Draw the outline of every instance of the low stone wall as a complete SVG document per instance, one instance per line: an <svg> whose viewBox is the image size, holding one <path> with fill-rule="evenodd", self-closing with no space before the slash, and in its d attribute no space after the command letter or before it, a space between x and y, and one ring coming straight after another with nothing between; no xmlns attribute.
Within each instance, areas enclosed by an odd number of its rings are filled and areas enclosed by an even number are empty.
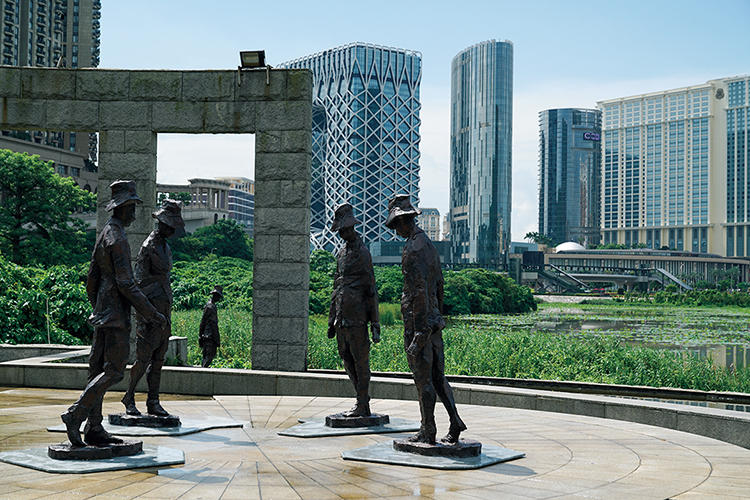
<svg viewBox="0 0 750 500"><path fill-rule="evenodd" d="M73 346L53 344L25 344L21 345L5 344L0 344L0 363L8 361L45 356L49 355L75 352L81 350L83 346Z"/></svg>
<svg viewBox="0 0 750 500"><path fill-rule="evenodd" d="M744 447L750 449L750 414L733 411L594 395L459 383L452 383L456 403L488 406L517 408L564 413L628 421L694 433ZM164 367L161 384L162 392L189 395L276 395L293 396L354 397L353 390L346 375L303 372L285 372L229 369L206 369L194 367ZM68 389L81 389L86 385L87 365L80 363L51 363L47 361L78 354L72 353L0 363L0 385ZM379 399L417 400L416 391L412 380L384 377L373 377L371 384L371 397ZM126 380L115 386L113 390L125 390ZM146 390L143 379L137 390Z"/></svg>

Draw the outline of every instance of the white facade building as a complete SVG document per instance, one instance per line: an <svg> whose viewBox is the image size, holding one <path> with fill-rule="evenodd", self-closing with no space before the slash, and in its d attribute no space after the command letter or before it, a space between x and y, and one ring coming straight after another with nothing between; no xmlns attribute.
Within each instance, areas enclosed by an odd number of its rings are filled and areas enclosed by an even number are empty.
<svg viewBox="0 0 750 500"><path fill-rule="evenodd" d="M748 173L748 112L750 76L715 79L703 84L665 91L600 101L597 106L602 112L601 208L602 244L617 243L632 246L643 243L647 247L715 253L730 256L746 256L750 240L750 177Z"/></svg>

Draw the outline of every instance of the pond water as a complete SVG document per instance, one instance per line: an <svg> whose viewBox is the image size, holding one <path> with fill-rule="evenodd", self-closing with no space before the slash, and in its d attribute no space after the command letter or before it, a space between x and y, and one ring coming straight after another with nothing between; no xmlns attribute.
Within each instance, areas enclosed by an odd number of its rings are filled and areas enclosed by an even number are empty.
<svg viewBox="0 0 750 500"><path fill-rule="evenodd" d="M512 317L472 316L467 320L472 323L481 323L482 328L520 328L538 331L547 331L582 338L596 335L615 336L628 344L686 352L701 358L711 358L717 366L740 368L750 366L750 311L725 308L695 308L668 306L660 307L631 304L603 305L580 305L562 306L558 304L543 304L536 313Z"/></svg>

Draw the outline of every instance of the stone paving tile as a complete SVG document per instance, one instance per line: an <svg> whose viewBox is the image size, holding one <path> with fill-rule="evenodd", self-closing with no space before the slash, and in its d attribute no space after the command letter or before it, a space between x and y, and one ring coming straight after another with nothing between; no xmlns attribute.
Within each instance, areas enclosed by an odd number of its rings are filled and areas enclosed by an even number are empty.
<svg viewBox="0 0 750 500"><path fill-rule="evenodd" d="M526 458L480 470L451 472L342 461L341 451L409 435L370 435L307 440L276 436L278 430L295 424L298 418L318 417L350 408L351 398L252 396L217 396L215 400L165 396L169 410L178 415L231 417L249 422L244 429L218 429L188 436L144 438L146 444L179 448L186 452L186 465L157 470L117 471L88 475L57 476L0 463L0 498L185 498L263 499L272 498L452 498L658 498L743 497L750 489L750 451L700 436L633 423L515 409L458 405L469 426L466 437L527 452ZM20 388L0 390L0 449L15 449L56 441L43 427L59 421L59 415L79 392ZM403 418L418 419L418 406L414 401L372 400L373 410ZM121 412L120 393L109 393L104 412ZM437 409L439 430L447 428L448 421L441 408Z"/></svg>

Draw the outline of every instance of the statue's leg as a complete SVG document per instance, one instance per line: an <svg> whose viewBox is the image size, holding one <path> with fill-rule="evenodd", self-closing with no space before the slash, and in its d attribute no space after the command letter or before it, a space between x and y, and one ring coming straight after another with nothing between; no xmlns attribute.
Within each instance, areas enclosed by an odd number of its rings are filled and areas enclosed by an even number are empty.
<svg viewBox="0 0 750 500"><path fill-rule="evenodd" d="M148 390L147 405L147 410L149 414L154 415L166 416L170 414L161 406L159 398L161 373L169 343L169 330L165 330L160 333L161 337L161 342L152 353L151 359L147 373Z"/></svg>
<svg viewBox="0 0 750 500"><path fill-rule="evenodd" d="M98 445L121 442L120 438L115 438L105 431L101 424L102 420L102 401L105 393L110 387L123 379L129 351L129 328L103 328L102 337L104 341L103 358L103 372L96 377L87 387L80 400L91 401L91 409L85 429L85 440L87 444Z"/></svg>
<svg viewBox="0 0 750 500"><path fill-rule="evenodd" d="M129 386L121 401L125 406L127 415L141 415L140 411L137 409L135 401L135 392L137 384L146 371L150 361L152 347L148 341L149 337L148 324L137 314L136 359L130 371L130 375Z"/></svg>
<svg viewBox="0 0 750 500"><path fill-rule="evenodd" d="M406 356L409 363L418 393L421 417L421 427L418 434L410 438L411 441L434 443L437 430L434 417L434 411L436 400L436 394L431 375L432 370L433 352L428 343L416 357Z"/></svg>
<svg viewBox="0 0 750 500"><path fill-rule="evenodd" d="M350 341L351 329L345 328L336 328L336 336L338 353L342 360L346 372L356 391L358 384L358 379L354 359L350 347Z"/></svg>
<svg viewBox="0 0 750 500"><path fill-rule="evenodd" d="M445 407L450 419L450 427L449 432L442 440L453 443L457 442L460 434L466 427L459 415L457 409L452 389L448 382L444 372L444 346L441 330L432 334L430 344L427 348L432 348L433 354L432 377L436 392Z"/></svg>
<svg viewBox="0 0 750 500"><path fill-rule="evenodd" d="M371 414L369 406L369 385L371 376L369 354L370 356L370 342L368 334L367 325L351 329L352 338L349 345L355 371L357 376L355 384L355 389L357 393L357 404L360 408L360 412L367 415Z"/></svg>
<svg viewBox="0 0 750 500"><path fill-rule="evenodd" d="M92 345L89 360L88 379L87 384L79 398L61 417L66 426L68 437L72 445L77 446L83 446L85 445L80 435L80 425L89 415L93 409L96 397L95 388L99 386L100 380L103 376L104 356L106 329L99 328L95 328L92 340Z"/></svg>
<svg viewBox="0 0 750 500"><path fill-rule="evenodd" d="M209 368L216 354L216 345L209 341L205 343L203 348L202 367Z"/></svg>

